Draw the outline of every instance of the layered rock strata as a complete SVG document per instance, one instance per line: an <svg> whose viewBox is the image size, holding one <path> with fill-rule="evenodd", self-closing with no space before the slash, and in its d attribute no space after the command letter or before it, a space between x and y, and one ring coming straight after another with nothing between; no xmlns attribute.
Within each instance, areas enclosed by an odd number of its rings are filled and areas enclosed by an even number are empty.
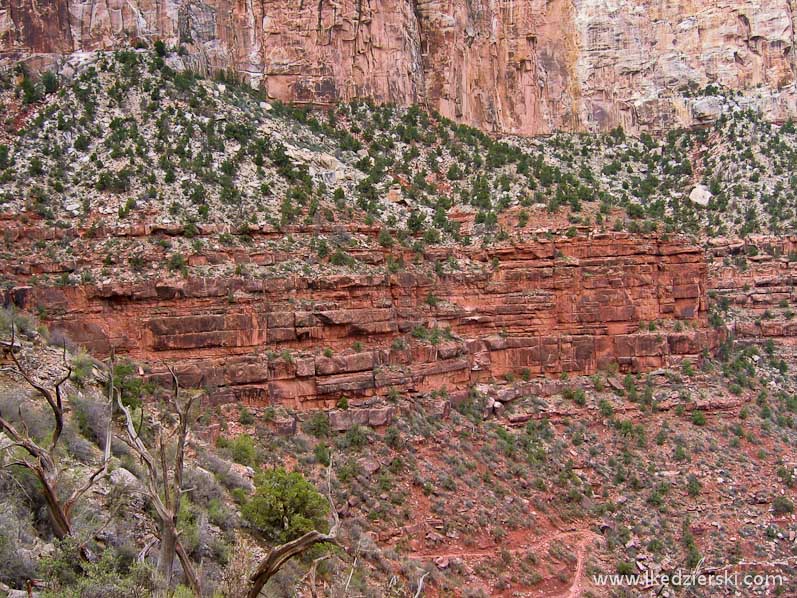
<svg viewBox="0 0 797 598"><path fill-rule="evenodd" d="M797 307L797 293L794 288L797 283L797 237L753 237L743 241L735 241L720 239L712 241L709 251L710 264L708 285L716 307L735 310L739 314L733 318L732 329L739 338L768 338L792 345L797 345L797 316L794 311Z"/></svg>
<svg viewBox="0 0 797 598"><path fill-rule="evenodd" d="M102 356L112 349L149 365L154 376L163 371L162 361L173 363L185 384L207 386L217 402L242 401L255 405L280 404L295 408L333 406L342 395L355 399L387 394L391 388L414 394L444 389L451 393L466 392L471 385L493 379L588 374L605 367L639 372L698 355L717 346L718 333L707 326L706 263L702 249L680 242L615 234L594 236L535 241L467 252L468 259L485 264L480 271L441 276L421 271L260 278L187 276L141 282L52 286L24 284L30 272L18 267L17 285L5 292L5 302L42 314L54 331ZM451 250L441 248L426 255L427 260L443 259ZM273 261L274 256L249 255L247 259ZM225 259L244 261L246 256L232 255Z"/></svg>

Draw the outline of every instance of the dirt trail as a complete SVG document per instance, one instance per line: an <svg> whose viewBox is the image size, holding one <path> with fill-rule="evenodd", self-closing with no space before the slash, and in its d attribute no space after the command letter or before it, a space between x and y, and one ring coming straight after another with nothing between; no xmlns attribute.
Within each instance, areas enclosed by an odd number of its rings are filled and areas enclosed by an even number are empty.
<svg viewBox="0 0 797 598"><path fill-rule="evenodd" d="M574 576L573 581L567 594L567 598L580 598L583 593L582 581L586 556L586 549L596 535L591 532L585 532L589 535L582 538L578 545L576 550L577 564Z"/></svg>
<svg viewBox="0 0 797 598"><path fill-rule="evenodd" d="M531 542L525 543L506 550L513 554L533 551L540 553L550 545L558 541L564 542L573 549L576 559L576 563L571 584L565 592L550 593L541 589L538 595L547 598L580 598L584 591L583 577L588 547L599 535L586 528L572 528L565 530L560 530L553 534L541 537ZM494 557L498 554L500 547L496 547L472 551L459 548L446 547L443 551L420 551L408 554L411 559L427 560L449 559L458 558L466 560Z"/></svg>
<svg viewBox="0 0 797 598"><path fill-rule="evenodd" d="M430 559L447 558L473 558L495 556L500 547L495 547L473 551L468 551L463 549L443 552L444 551L421 551L408 554L408 558L422 559L426 560ZM560 531L553 535L541 538L537 541L512 548L506 549L511 553L526 552L530 550L538 549L558 540L563 540L575 538L594 537L597 535L588 530L571 529L571 530Z"/></svg>

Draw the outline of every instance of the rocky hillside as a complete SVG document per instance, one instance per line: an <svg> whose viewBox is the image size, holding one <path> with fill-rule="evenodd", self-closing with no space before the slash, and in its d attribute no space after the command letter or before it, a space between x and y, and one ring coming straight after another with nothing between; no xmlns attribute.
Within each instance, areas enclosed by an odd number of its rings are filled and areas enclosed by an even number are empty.
<svg viewBox="0 0 797 598"><path fill-rule="evenodd" d="M53 382L70 362L74 370L64 382L65 422L57 456L64 495L95 470L107 445L109 362L120 401L133 411L132 428L115 411L108 468L73 511L73 533L60 541L35 481L18 463L24 449L1 433L0 570L1 583L20 591L30 578L46 596L89 596L114 588L123 597L158 593L158 492L146 494L148 467L124 435L133 428L149 443L175 436L179 419L169 401L174 376L196 402L186 452L185 506L175 517L185 549L171 585L192 583L184 565L193 562L206 595L241 596L258 556L299 529L330 527L326 491L340 517L340 549L319 549L289 563L265 589L265 596L418 596L461 597L677 595L674 587L610 588L593 575L695 568L786 575L776 585L735 588L740 596L790 596L795 562L795 312L797 198L792 175L797 154L797 133L791 120L775 125L736 92L717 85L689 92L691 98L719 108L711 124L637 136L618 126L602 134L560 133L538 138L494 137L423 108L357 101L311 110L277 101L224 73L208 79L190 68L194 54L155 42L152 47L72 55L58 72L15 67L0 74L0 274L2 278L0 415L40 443L53 436L45 404L15 370L12 354L41 382ZM302 496L298 518L268 517L270 500ZM301 475L283 479L282 466Z"/></svg>
<svg viewBox="0 0 797 598"><path fill-rule="evenodd" d="M651 139L629 139L620 130L595 142L606 165L593 164L588 139L552 137L547 145L501 141L416 108L402 110L365 104L347 105L320 115L265 103L245 87L205 80L167 65L171 58L162 46L159 52L120 51L89 62L63 87L25 77L5 94L24 105L9 125L22 127L5 152L4 184L6 301L38 313L67 338L104 356L115 350L146 361L174 360L182 377L215 386L218 401L280 402L294 407L332 405L343 395L366 398L394 387L415 391L442 385L466 395L469 384L490 377L593 372L613 361L637 371L714 349L721 335L707 326L706 271L701 250L683 239L657 238L656 233L690 226L694 206L676 195L689 187L684 146L693 142L685 132L665 149ZM656 188L637 181L612 189L621 161L626 173L647 171L646 160L667 176ZM666 215L665 200L641 196L643 187L686 209ZM649 234L643 242L628 237L625 229ZM659 332L652 336L648 322L659 322Z"/></svg>
<svg viewBox="0 0 797 598"><path fill-rule="evenodd" d="M733 596L788 596L794 590L796 521L794 511L796 386L793 379L794 355L772 343L725 343L717 355L640 375L622 374L612 365L591 376L566 376L550 381L507 379L474 385L464 398L436 387L420 397L396 389L387 395L385 410L341 401L335 410L307 413L272 405L233 403L217 406L201 394L191 429L185 475L186 489L178 520L182 541L196 566L206 595L240 597L257 560L279 537L265 533L251 514L258 504L254 473L290 468L323 490L329 485L341 522L339 538L344 550L325 549L289 563L265 589L265 596L321 596L414 597L423 579L422 595L434 597L595 596L677 596L678 586L607 587L597 576L607 574L669 574L699 566L704 573L773 575L771 585L734 586ZM116 422L109 468L73 512L74 533L103 559L76 575L75 545L55 540L35 479L9 463L20 455L2 434L4 472L0 505L0 588L24 588L30 579L42 597L84 596L107 591L126 597L157 595L158 578L154 571L157 524L145 491L146 467L124 441L120 422ZM90 475L101 459L107 431L106 369L83 353L66 356L74 371L64 387L68 413L58 456L65 492ZM3 311L0 332L8 340L12 321L17 327L17 358L39 383L50 384L65 371L61 349L47 345L61 340L17 313ZM113 371L123 399L135 406L148 443L173 422L164 402L170 387L141 381L133 364L123 361ZM0 413L37 438L47 438L51 431L48 408L7 362L0 374ZM716 588L697 588L690 595L717 596ZM175 581L186 582L178 566Z"/></svg>
<svg viewBox="0 0 797 598"><path fill-rule="evenodd" d="M71 52L91 52L134 43L151 44L158 39L182 48L193 68L229 71L263 89L271 99L328 106L361 97L401 105L421 104L449 118L484 129L509 134L536 134L562 130L608 130L621 124L626 130L667 129L713 120L723 108L719 97L697 98L693 92L716 84L743 93L743 104L762 111L769 120L784 120L795 113L795 14L790 0L691 0L663 3L623 0L611 3L595 0L508 0L496 3L479 0L357 0L305 2L232 3L225 0L153 2L146 0L85 5L58 0L44 7L22 1L0 7L0 59L9 64L24 59L36 68L59 62Z"/></svg>
<svg viewBox="0 0 797 598"><path fill-rule="evenodd" d="M118 351L154 364L153 377L165 373L159 362L172 361L187 381L210 384L216 401L278 402L292 407L333 406L342 396L364 400L396 387L418 393L441 385L464 394L472 383L498 377L593 373L613 362L634 372L668 364L715 349L724 332L709 322L709 296L739 288L711 280L700 238L711 238L710 251L747 259L749 251L774 253L770 236L794 230L795 197L789 174L796 156L797 134L790 122L778 128L726 97L736 108L710 128L673 131L665 137L631 137L618 128L605 135L558 134L543 139L497 139L425 111L357 102L317 113L269 102L248 87L187 72L181 57L161 44L153 51L129 50L83 58L70 78L7 73L4 98L9 108L2 157L5 302L38 313L58 333L102 356ZM787 272L793 266L794 244L784 240L775 247Z"/></svg>

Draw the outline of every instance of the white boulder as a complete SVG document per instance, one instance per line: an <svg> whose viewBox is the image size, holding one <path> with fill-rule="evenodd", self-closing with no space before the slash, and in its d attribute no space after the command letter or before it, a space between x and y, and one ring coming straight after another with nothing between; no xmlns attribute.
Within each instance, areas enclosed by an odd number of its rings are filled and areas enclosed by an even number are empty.
<svg viewBox="0 0 797 598"><path fill-rule="evenodd" d="M712 194L706 186L702 185L698 185L694 187L689 196L690 201L694 203L703 207L707 207L712 197Z"/></svg>

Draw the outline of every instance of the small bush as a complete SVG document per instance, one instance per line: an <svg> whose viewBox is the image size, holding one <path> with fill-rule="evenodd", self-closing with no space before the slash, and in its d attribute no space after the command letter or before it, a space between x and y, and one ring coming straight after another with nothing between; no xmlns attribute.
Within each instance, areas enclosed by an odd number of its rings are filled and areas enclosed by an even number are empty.
<svg viewBox="0 0 797 598"><path fill-rule="evenodd" d="M256 465L256 452L254 440L251 436L245 435L240 435L233 440L230 444L231 455L234 461L240 464L251 466Z"/></svg>
<svg viewBox="0 0 797 598"><path fill-rule="evenodd" d="M301 426L304 432L318 438L328 437L330 431L329 420L325 412L321 411L317 411Z"/></svg>
<svg viewBox="0 0 797 598"><path fill-rule="evenodd" d="M331 456L329 448L325 444L321 443L314 448L314 454L316 461L325 466L328 466L330 463Z"/></svg>
<svg viewBox="0 0 797 598"><path fill-rule="evenodd" d="M249 409L244 406L242 406L239 411L239 422L243 425L250 425L255 422L255 418Z"/></svg>
<svg viewBox="0 0 797 598"><path fill-rule="evenodd" d="M255 480L256 489L253 497L243 506L242 513L245 520L269 540L283 543L293 540L314 529L326 532L328 528L326 517L329 508L326 499L298 472L288 472L281 467L257 475Z"/></svg>
<svg viewBox="0 0 797 598"><path fill-rule="evenodd" d="M390 233L386 228L382 228L379 233L378 237L378 241L381 246L387 248L394 246L394 240Z"/></svg>
<svg viewBox="0 0 797 598"><path fill-rule="evenodd" d="M625 561L620 561L617 565L617 573L620 575L634 575L636 572L636 570L633 563Z"/></svg>
<svg viewBox="0 0 797 598"><path fill-rule="evenodd" d="M687 491L690 496L694 497L698 496L702 488L702 486L700 482L694 474L689 474L687 484Z"/></svg>
<svg viewBox="0 0 797 598"><path fill-rule="evenodd" d="M339 447L343 449L351 448L358 449L364 447L368 442L368 430L362 426L356 425L349 429L343 437L338 440Z"/></svg>
<svg viewBox="0 0 797 598"><path fill-rule="evenodd" d="M585 391L581 388L565 388L562 393L565 399L574 401L578 405L583 407L586 403L586 398Z"/></svg>
<svg viewBox="0 0 797 598"><path fill-rule="evenodd" d="M790 514L794 512L794 505L792 501L785 496L779 496L774 499L773 504L773 512L777 515L781 515Z"/></svg>
<svg viewBox="0 0 797 598"><path fill-rule="evenodd" d="M92 359L88 354L81 352L72 359L72 371L71 378L78 387L83 387L88 377L92 372L94 364Z"/></svg>

